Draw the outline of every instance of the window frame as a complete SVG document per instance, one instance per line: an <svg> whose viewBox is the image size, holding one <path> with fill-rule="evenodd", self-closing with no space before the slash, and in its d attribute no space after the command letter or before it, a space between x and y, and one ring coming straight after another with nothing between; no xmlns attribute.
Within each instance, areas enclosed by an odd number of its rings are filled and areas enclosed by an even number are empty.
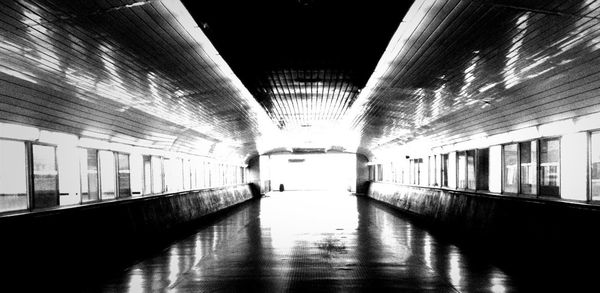
<svg viewBox="0 0 600 293"><path fill-rule="evenodd" d="M466 150L462 150L460 151L456 151L456 167L455 165L456 171L455 169L456 175L456 189L459 190L468 190L468 175L467 165L468 166L467 152ZM465 184L466 187L460 187L460 177L461 175L459 171L460 169L460 158L462 154L464 157L465 164L464 169L464 174Z"/></svg>
<svg viewBox="0 0 600 293"><path fill-rule="evenodd" d="M561 144L562 136L551 136L549 137L542 137L534 139L520 141L501 144L501 194L523 197L533 197L538 198L542 197L547 198L561 198L561 191L562 185L560 184L561 176L561 154L562 142ZM558 194L549 194L542 192L541 184L541 145L542 141L549 141L552 140L557 140L559 145L558 154L558 176L557 180L558 184ZM536 142L536 164L535 168L536 172L536 176L535 181L537 185L536 192L534 193L523 193L521 186L521 143ZM505 146L517 144L516 164L517 168L517 192L505 192L505 157L504 150Z"/></svg>
<svg viewBox="0 0 600 293"><path fill-rule="evenodd" d="M81 162L79 162L79 184L80 200L80 204L83 204L99 202L101 201L100 170L99 149L93 148L82 147L78 147L78 149L86 151L86 160L87 158L87 151L91 150L95 151L96 155L96 161L95 159L96 167L96 171L97 193L98 191L97 199L93 200L85 201L83 199L83 190L82 173L83 171ZM89 178L88 180L88 194L89 192ZM85 170L86 174L87 176L87 170ZM87 162L86 165L87 167Z"/></svg>
<svg viewBox="0 0 600 293"><path fill-rule="evenodd" d="M587 184L586 193L586 200L591 203L600 203L600 198L594 201L593 192L593 181L592 174L593 166L592 162L593 156L593 149L594 145L592 143L592 138L593 134L600 135L600 128L595 130L587 131L587 156L586 161L587 165L586 172L586 178ZM600 150L600 146L598 146L599 152Z"/></svg>
<svg viewBox="0 0 600 293"><path fill-rule="evenodd" d="M443 153L445 154L440 154L440 171L439 169L440 175L440 187L449 188L449 176L448 171L450 158L449 153ZM446 163L445 165L443 164Z"/></svg>
<svg viewBox="0 0 600 293"><path fill-rule="evenodd" d="M559 136L553 136L551 137L546 137L538 139L538 143L537 144L538 148L537 153L538 158L537 165L538 163L537 170L537 182L538 186L537 195L538 197L561 198L562 185L561 182L562 173L561 166L561 160L562 138ZM556 194L543 193L542 190L544 189L541 183L542 179L540 175L541 173L541 147L542 141L549 141L552 140L558 140L558 159L557 174L558 172L557 181L558 185Z"/></svg>
<svg viewBox="0 0 600 293"><path fill-rule="evenodd" d="M99 181L99 201L108 201L115 200L119 198L119 194L118 189L119 189L118 178L118 164L117 159L116 152L111 150L105 149L97 149L98 158L97 156L99 166L98 171ZM114 190L114 198L103 198L102 175L102 161L100 155L101 152L110 152L112 155L114 170L113 176L114 182L113 186Z"/></svg>
<svg viewBox="0 0 600 293"><path fill-rule="evenodd" d="M474 164L475 164L474 169L475 167L475 191L489 191L489 172L490 174L489 165L489 147L485 148L480 148L474 149L475 153ZM481 159L480 161L481 153L485 151L487 152L487 169L486 176L482 176L481 172L480 171L480 165ZM486 186L486 188L481 188L480 181L483 178L485 178Z"/></svg>
<svg viewBox="0 0 600 293"><path fill-rule="evenodd" d="M33 172L33 153L32 149L33 142L31 141L10 138L6 138L2 137L0 140L3 140L17 142L22 142L24 147L25 167L25 181L26 207L22 209L9 210L5 211L0 211L0 216L2 215L21 212L33 210Z"/></svg>
<svg viewBox="0 0 600 293"><path fill-rule="evenodd" d="M131 154L129 153L123 152L113 151L113 155L115 160L115 173L116 179L115 177L116 187L116 199L123 198L129 198L133 197L133 193L131 187ZM123 155L127 156L128 167L129 171L129 184L128 190L129 188L129 194L125 196L124 197L121 193L121 179L119 173L121 171L120 168L119 155Z"/></svg>
<svg viewBox="0 0 600 293"><path fill-rule="evenodd" d="M34 141L30 141L26 143L28 163L28 178L30 186L29 192L29 202L28 209L31 210L54 208L60 206L60 182L59 184L60 176L58 166L58 157L57 153L58 145L54 144L40 142ZM57 194L56 197L56 205L49 207L45 207L35 208L35 188L34 165L34 160L33 149L34 145L37 145L49 147L54 147L54 162L56 173L56 184L55 189Z"/></svg>

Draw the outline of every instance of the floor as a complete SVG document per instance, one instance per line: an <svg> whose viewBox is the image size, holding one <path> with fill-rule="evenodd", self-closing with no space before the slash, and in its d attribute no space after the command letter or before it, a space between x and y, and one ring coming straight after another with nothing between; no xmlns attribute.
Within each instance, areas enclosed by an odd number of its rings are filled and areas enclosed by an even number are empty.
<svg viewBox="0 0 600 293"><path fill-rule="evenodd" d="M500 269L482 260L464 253L458 248L435 237L397 212L377 202L343 193L327 192L289 192L272 192L262 199L245 204L215 221L211 225L199 228L196 233L171 245L162 252L135 264L99 285L90 284L89 291L101 292L334 292L515 292L515 282Z"/></svg>

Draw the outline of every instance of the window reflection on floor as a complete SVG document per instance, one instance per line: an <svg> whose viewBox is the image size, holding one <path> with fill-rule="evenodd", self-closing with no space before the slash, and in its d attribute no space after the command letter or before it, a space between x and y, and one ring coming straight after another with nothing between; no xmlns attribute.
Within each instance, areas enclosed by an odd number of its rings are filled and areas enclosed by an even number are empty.
<svg viewBox="0 0 600 293"><path fill-rule="evenodd" d="M102 290L125 292L186 291L197 290L215 292L248 291L265 292L304 292L318 288L321 292L373 291L433 290L439 292L503 292L515 290L513 280L502 271L485 260L470 256L456 246L443 241L388 207L365 198L359 198L343 192L274 192L259 201L251 202L198 230L195 234L175 243L156 255L134 265L121 276L103 285Z"/></svg>

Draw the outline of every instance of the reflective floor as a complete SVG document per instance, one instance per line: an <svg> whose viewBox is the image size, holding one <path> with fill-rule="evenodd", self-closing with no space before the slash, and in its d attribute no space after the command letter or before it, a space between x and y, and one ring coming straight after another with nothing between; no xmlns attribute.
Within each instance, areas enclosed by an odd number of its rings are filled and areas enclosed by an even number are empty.
<svg viewBox="0 0 600 293"><path fill-rule="evenodd" d="M354 197L346 193L316 192L276 192L264 198L242 206L207 226L200 228L195 234L173 244L162 252L136 264L98 286L94 285L88 291L117 292L348 292L510 292L515 291L514 282L500 269L484 261L465 254L458 248L435 237L388 207L367 199Z"/></svg>

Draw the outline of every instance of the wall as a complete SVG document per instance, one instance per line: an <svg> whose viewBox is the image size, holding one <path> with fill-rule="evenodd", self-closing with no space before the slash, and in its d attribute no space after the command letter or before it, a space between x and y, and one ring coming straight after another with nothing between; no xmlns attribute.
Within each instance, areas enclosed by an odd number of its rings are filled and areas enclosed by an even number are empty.
<svg viewBox="0 0 600 293"><path fill-rule="evenodd" d="M366 156L360 154L356 154L356 194L367 194L369 186L369 182L368 165L367 167L368 159Z"/></svg>
<svg viewBox="0 0 600 293"><path fill-rule="evenodd" d="M595 253L600 245L596 231L600 222L600 207L568 202L471 193L434 188L408 186L389 183L372 183L368 193L369 197L384 202L412 215L461 244L491 256L503 264L517 264L518 269L526 270L545 266L554 273L568 274L570 269L579 274L586 265L595 266L600 259L599 255Z"/></svg>
<svg viewBox="0 0 600 293"><path fill-rule="evenodd" d="M183 232L198 225L198 221L225 209L249 200L253 195L248 184L232 186L123 200L33 212L17 215L7 215L0 217L0 229L3 240L0 244L0 254L5 272L0 272L8 280L13 278L26 280L33 279L38 282L62 283L56 278L68 278L69 283L85 282L89 277L105 274L124 264L130 264L134 259L171 241Z"/></svg>
<svg viewBox="0 0 600 293"><path fill-rule="evenodd" d="M248 181L250 184L253 193L258 196L262 193L262 186L260 176L260 156L256 156L249 159L248 162L247 168L248 172Z"/></svg>

